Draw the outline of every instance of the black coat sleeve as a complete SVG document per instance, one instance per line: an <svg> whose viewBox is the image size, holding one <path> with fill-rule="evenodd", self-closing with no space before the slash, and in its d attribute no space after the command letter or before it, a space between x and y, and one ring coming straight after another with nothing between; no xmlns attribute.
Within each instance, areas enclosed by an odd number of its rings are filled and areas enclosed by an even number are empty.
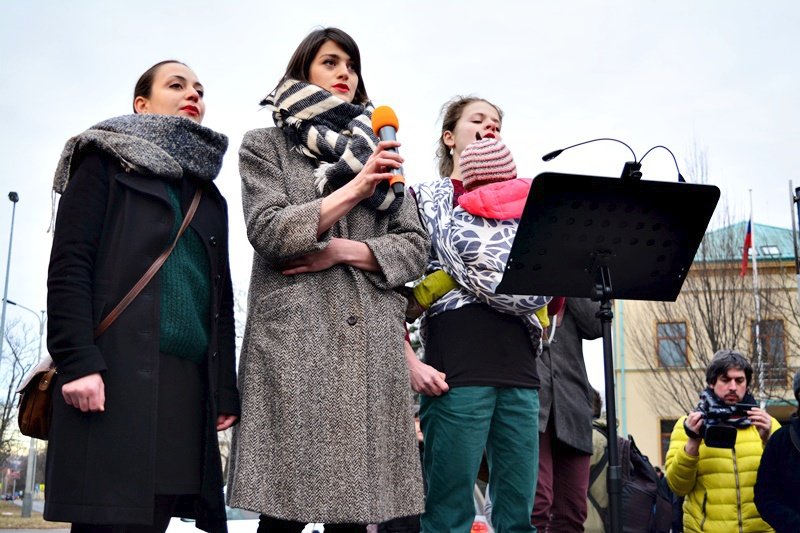
<svg viewBox="0 0 800 533"><path fill-rule="evenodd" d="M240 416L240 400L237 385L235 347L235 327L234 304L230 268L228 263L225 274L222 278L220 313L218 326L219 344L219 370L217 411L221 414Z"/></svg>
<svg viewBox="0 0 800 533"><path fill-rule="evenodd" d="M796 504L792 505L786 498L791 498L792 502L798 502L796 491L786 489L794 485L797 473L794 467L800 464L800 455L791 441L789 433L790 426L784 426L769 439L762 455L757 475L757 479L754 489L754 501L761 517L779 533L795 533L800 531L800 511Z"/></svg>
<svg viewBox="0 0 800 533"><path fill-rule="evenodd" d="M602 325L599 319L595 316L599 309L598 303L586 298L567 298L566 302L567 310L574 318L578 335L581 339L592 340L596 339L602 336Z"/></svg>
<svg viewBox="0 0 800 533"><path fill-rule="evenodd" d="M47 347L57 366L59 379L68 382L90 374L107 370L105 361L94 341L93 299L94 271L96 256L103 228L109 191L109 161L97 153L90 153L80 161L60 200L55 227L47 280L48 293L47 297L48 327Z"/></svg>

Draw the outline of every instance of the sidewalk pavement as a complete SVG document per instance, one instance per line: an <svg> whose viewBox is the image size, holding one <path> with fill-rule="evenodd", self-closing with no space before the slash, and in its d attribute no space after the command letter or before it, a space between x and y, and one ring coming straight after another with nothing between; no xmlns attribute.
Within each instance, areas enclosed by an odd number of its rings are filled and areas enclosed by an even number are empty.
<svg viewBox="0 0 800 533"><path fill-rule="evenodd" d="M32 502L32 510L39 513L43 513L44 505L44 499L34 499ZM22 505L22 499L17 498L13 502L14 504L21 507Z"/></svg>

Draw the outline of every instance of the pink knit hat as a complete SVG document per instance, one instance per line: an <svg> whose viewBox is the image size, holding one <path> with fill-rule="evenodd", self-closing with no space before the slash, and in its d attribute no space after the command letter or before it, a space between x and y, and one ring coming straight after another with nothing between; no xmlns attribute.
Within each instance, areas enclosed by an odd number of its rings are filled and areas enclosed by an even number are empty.
<svg viewBox="0 0 800 533"><path fill-rule="evenodd" d="M462 152L459 161L464 188L468 192L486 184L504 181L516 178L516 166L509 150L502 142L493 138L487 138L470 143Z"/></svg>

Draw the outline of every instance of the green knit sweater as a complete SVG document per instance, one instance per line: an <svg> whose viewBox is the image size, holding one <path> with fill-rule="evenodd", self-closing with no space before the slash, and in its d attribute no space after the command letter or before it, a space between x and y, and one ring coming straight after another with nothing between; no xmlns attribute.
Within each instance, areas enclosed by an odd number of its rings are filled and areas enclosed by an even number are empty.
<svg viewBox="0 0 800 533"><path fill-rule="evenodd" d="M210 324L211 296L210 269L204 245L201 238L190 226L178 241L174 249L160 270L161 289L160 304L160 352L188 359L198 363L202 361L206 354L210 338ZM172 206L176 214L170 240L174 239L184 218L180 203L178 186L168 184L167 188Z"/></svg>

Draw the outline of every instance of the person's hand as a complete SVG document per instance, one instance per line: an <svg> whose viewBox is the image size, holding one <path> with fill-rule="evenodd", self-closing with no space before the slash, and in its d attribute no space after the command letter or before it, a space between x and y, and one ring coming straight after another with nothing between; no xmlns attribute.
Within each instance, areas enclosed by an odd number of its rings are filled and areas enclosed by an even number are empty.
<svg viewBox="0 0 800 533"><path fill-rule="evenodd" d="M687 416L684 426L696 434L701 434L701 429L704 423L703 414L699 411L692 411ZM688 455L695 456L699 456L699 448L702 438L692 438L690 437L685 446L685 450Z"/></svg>
<svg viewBox="0 0 800 533"><path fill-rule="evenodd" d="M747 411L747 415L753 426L755 426L759 433L763 442L766 443L769 438L772 425L772 417L765 411L757 407L755 407Z"/></svg>
<svg viewBox="0 0 800 533"><path fill-rule="evenodd" d="M285 275L322 271L338 264L344 264L352 266L360 270L371 272L379 272L381 268L372 250L363 242L342 238L331 238L324 250L312 252L303 256L295 258L281 265L281 272Z"/></svg>
<svg viewBox="0 0 800 533"><path fill-rule="evenodd" d="M307 254L293 259L281 265L281 272L285 275L293 275L301 273L316 272L325 270L341 262L340 249L345 239L336 238L332 238L324 249Z"/></svg>
<svg viewBox="0 0 800 533"><path fill-rule="evenodd" d="M100 373L93 373L75 380L67 383L62 386L62 394L66 403L71 406L81 410L83 412L100 412L104 411L105 398L104 387L104 382Z"/></svg>
<svg viewBox="0 0 800 533"><path fill-rule="evenodd" d="M239 417L235 415L218 414L216 424L216 429L218 432L223 431L233 426Z"/></svg>
<svg viewBox="0 0 800 533"><path fill-rule="evenodd" d="M692 411L687 415L686 424L687 427L694 432L699 434L704 422L703 413L699 411Z"/></svg>
<svg viewBox="0 0 800 533"><path fill-rule="evenodd" d="M373 153L368 159L359 173L342 188L349 188L356 197L362 200L371 197L378 183L392 177L390 170L400 168L404 160L398 153L387 151L391 148L397 148L402 145L396 141L380 141L376 147Z"/></svg>
<svg viewBox="0 0 800 533"><path fill-rule="evenodd" d="M428 396L439 396L449 390L449 385L445 382L446 377L445 373L440 372L431 366L418 360L415 355L413 360L409 360L409 369L412 391Z"/></svg>
<svg viewBox="0 0 800 533"><path fill-rule="evenodd" d="M388 151L389 149L399 147L400 143L393 141L381 141L367 160L359 173L344 185L332 191L322 199L320 206L320 213L317 228L317 240L338 221L348 214L357 204L373 195L379 182L389 179L393 176L390 171L401 167L403 159L399 154Z"/></svg>

